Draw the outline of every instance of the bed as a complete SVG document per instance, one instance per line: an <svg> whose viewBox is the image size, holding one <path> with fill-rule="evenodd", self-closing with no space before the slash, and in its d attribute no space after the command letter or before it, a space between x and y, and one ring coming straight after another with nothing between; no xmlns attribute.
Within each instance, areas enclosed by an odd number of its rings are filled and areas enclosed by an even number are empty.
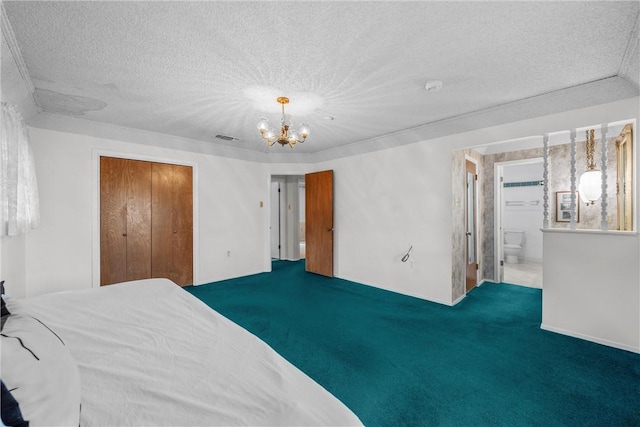
<svg viewBox="0 0 640 427"><path fill-rule="evenodd" d="M18 414L31 420L31 425L129 426L298 425L361 425L359 418L334 396L248 331L227 319L167 279L148 279L93 289L55 293L22 299L6 298L6 307L10 314L3 317L1 370L3 390L3 418Z"/></svg>

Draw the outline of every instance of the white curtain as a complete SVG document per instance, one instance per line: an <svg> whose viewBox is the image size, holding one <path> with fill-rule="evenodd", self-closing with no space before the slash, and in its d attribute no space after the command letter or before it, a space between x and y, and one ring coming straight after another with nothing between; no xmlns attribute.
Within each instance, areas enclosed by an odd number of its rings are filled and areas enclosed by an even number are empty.
<svg viewBox="0 0 640 427"><path fill-rule="evenodd" d="M35 164L28 137L27 130L21 115L13 105L2 101L1 107L0 138L0 236L12 236L25 233L39 225L39 201L35 168Z"/></svg>

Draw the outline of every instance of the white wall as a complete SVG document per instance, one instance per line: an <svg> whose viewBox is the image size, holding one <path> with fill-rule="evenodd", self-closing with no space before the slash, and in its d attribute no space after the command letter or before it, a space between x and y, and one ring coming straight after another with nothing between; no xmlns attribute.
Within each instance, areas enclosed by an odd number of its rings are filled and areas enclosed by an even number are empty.
<svg viewBox="0 0 640 427"><path fill-rule="evenodd" d="M640 257L637 234L586 232L555 229L544 231L544 252L545 256L543 275L544 286L543 299L542 328L572 336L631 351L640 352L640 274L638 268Z"/></svg>
<svg viewBox="0 0 640 427"><path fill-rule="evenodd" d="M5 292L12 297L20 298L26 296L27 271L26 260L26 235L17 235L19 236L6 237L0 238L0 280L5 280Z"/></svg>
<svg viewBox="0 0 640 427"><path fill-rule="evenodd" d="M335 273L339 277L447 304L451 304L451 202L451 154L453 150L528 136L638 116L638 98L622 101L464 133L381 151L314 164L315 169L334 169L335 176ZM400 263L400 257L413 244L411 263ZM624 258L638 270L638 260L627 253L619 253Z"/></svg>
<svg viewBox="0 0 640 427"><path fill-rule="evenodd" d="M342 278L447 304L451 304L451 191L450 176L451 152L436 144L425 142L322 163L318 169L334 169L334 204L335 274ZM400 258L413 246L409 262L402 263Z"/></svg>
<svg viewBox="0 0 640 427"><path fill-rule="evenodd" d="M26 240L27 296L67 289L83 289L97 284L99 268L97 253L98 221L98 172L97 161L99 152L150 160L193 164L197 174L194 183L196 225L195 268L194 272L196 283L205 283L264 271L262 259L264 239L263 231L266 206L260 207L260 202L265 200L263 184L264 166L256 163L147 146L66 133L32 128L30 134L37 168L40 193L41 221L40 228L29 233Z"/></svg>

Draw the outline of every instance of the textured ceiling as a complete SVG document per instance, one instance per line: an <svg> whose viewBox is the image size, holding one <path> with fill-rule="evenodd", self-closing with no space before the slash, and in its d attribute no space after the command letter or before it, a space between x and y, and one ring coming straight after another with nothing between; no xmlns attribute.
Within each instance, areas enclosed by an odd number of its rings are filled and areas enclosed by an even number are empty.
<svg viewBox="0 0 640 427"><path fill-rule="evenodd" d="M252 150L267 151L255 127L261 115L278 124L280 107L275 97L287 96L292 100L287 107L295 126L305 121L312 130L307 142L294 148L296 152L313 153L409 131L486 111L507 116L518 106L519 119L544 114L547 110L528 100L550 96L549 111L563 107L562 91L588 91L591 84L617 77L615 88L605 90L619 98L638 95L638 2L164 2L57 2L4 1L4 9L32 84L37 105L45 112ZM582 104L601 102L596 90L579 94ZM442 90L427 93L423 87L428 80L442 80ZM214 138L217 133L239 138L231 142ZM274 146L269 151L291 150L286 147Z"/></svg>

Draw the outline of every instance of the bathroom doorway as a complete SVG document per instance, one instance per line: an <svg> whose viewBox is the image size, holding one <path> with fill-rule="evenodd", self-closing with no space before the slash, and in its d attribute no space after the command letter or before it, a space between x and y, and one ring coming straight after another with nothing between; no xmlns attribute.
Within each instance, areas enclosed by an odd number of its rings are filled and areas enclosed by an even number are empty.
<svg viewBox="0 0 640 427"><path fill-rule="evenodd" d="M500 282L538 288L542 288L542 258L543 192L543 158L533 158L494 163L495 185L495 229L495 268Z"/></svg>

